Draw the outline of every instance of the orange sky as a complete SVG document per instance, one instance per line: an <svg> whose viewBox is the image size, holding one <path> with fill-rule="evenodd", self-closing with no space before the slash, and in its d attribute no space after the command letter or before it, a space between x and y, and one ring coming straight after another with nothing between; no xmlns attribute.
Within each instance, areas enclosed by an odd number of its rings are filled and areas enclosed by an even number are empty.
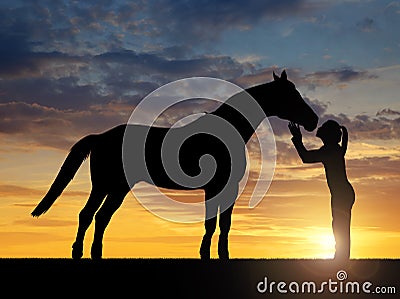
<svg viewBox="0 0 400 299"><path fill-rule="evenodd" d="M278 152L275 175L269 191L261 203L254 209L248 209L248 192L244 192L235 205L230 240L231 258L327 258L333 256L334 246L330 222L330 197L321 164L302 165L290 144L288 134L277 138ZM24 145L20 141L15 140L2 147L0 154L0 215L0 257L69 257L77 226L78 213L85 203L90 189L90 181L87 161L82 165L75 178L55 204L46 214L37 219L30 216L31 211L47 190L65 157L66 151ZM398 220L400 175L398 171L400 164L400 144L394 140L352 140L351 132L347 156L348 176L356 191L356 202L353 208L351 257L356 258L399 258L400 224ZM186 257L197 258L203 231L203 223L185 224L166 221L150 213L137 202L132 194L128 194L123 205L116 213L106 231L103 257ZM93 229L92 225L87 234L84 257L89 257ZM148 186L141 184L133 190L138 194L153 194ZM319 141L307 134L305 144L317 146ZM215 237L212 249L212 256L217 257ZM192 195L201 197L202 193L197 191ZM285 146L289 148L284 152L279 152ZM249 188L255 183L250 181Z"/></svg>

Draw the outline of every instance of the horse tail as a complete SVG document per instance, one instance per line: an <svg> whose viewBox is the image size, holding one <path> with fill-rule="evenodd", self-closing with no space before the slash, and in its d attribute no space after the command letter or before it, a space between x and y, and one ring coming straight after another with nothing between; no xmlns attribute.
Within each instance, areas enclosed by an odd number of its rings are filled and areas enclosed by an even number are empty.
<svg viewBox="0 0 400 299"><path fill-rule="evenodd" d="M68 184L73 178L76 173L83 162L83 161L87 159L93 147L97 135L88 135L77 142L73 145L60 170L52 185L47 193L32 212L31 214L33 217L37 217L45 213L52 205L55 201L61 194Z"/></svg>

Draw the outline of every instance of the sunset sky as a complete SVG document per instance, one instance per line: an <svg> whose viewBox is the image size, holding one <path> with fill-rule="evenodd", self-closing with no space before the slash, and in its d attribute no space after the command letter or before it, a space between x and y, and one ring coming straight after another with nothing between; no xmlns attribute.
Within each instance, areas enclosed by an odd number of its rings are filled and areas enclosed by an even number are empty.
<svg viewBox="0 0 400 299"><path fill-rule="evenodd" d="M132 111L142 98L164 84L187 77L202 76L223 79L245 88L272 80L272 71L279 73L285 68L289 78L320 117L320 123L333 118L349 129L349 145L346 157L348 177L356 192L356 202L353 208L351 258L399 258L400 252L400 98L400 1L315 0L255 1L174 1L170 0L112 1L25 1L15 0L0 2L0 257L70 257L78 222L78 214L86 202L90 189L89 162L84 162L74 179L51 209L40 218L31 218L30 213L47 191L72 145L83 136L104 131L116 125L127 122ZM230 240L231 258L326 258L334 256L334 245L331 227L330 198L322 164L303 165L291 143L287 122L271 117L270 121L275 137L277 152L275 173L268 193L256 208L248 208L249 192L244 192L235 205ZM181 257L196 258L203 233L203 223L176 223L159 218L145 209L132 194L128 194L121 208L116 212L105 234L103 257ZM208 109L197 104L187 104L169 113L175 118L164 118L166 124L174 124L176 115L183 116ZM149 198L158 192L142 182L132 190L135 194ZM304 133L304 144L309 148L316 148L322 145L313 133ZM92 225L87 234L84 257L89 257L93 230ZM178 196L203 198L202 191L180 193L164 190ZM212 249L212 256L216 257L217 230ZM256 184L250 177L249 188Z"/></svg>

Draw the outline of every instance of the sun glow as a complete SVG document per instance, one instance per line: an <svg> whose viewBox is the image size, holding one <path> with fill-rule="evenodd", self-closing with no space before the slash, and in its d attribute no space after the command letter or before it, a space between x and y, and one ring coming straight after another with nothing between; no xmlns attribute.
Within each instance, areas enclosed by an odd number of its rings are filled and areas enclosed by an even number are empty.
<svg viewBox="0 0 400 299"><path fill-rule="evenodd" d="M328 259L333 257L335 249L335 242L332 232L331 234L327 233L323 234L315 235L311 237L313 245L314 243L315 245L315 250L317 253L317 258Z"/></svg>

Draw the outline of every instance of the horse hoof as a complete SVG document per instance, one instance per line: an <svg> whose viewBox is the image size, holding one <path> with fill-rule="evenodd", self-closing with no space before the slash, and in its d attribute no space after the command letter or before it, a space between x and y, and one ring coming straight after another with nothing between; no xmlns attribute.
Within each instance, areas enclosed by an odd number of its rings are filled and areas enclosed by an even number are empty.
<svg viewBox="0 0 400 299"><path fill-rule="evenodd" d="M206 261L210 260L210 254L209 253L207 254L203 254L205 253L201 254L200 252L200 259L204 261Z"/></svg>
<svg viewBox="0 0 400 299"><path fill-rule="evenodd" d="M72 257L74 260L78 260L82 258L83 254L83 244L77 243L75 242L72 246Z"/></svg>
<svg viewBox="0 0 400 299"><path fill-rule="evenodd" d="M221 253L223 254L219 253L219 259L222 260L229 260L229 253L227 252L225 253Z"/></svg>
<svg viewBox="0 0 400 299"><path fill-rule="evenodd" d="M218 251L219 259L222 260L229 260L228 239L227 241L227 238L220 238L218 244Z"/></svg>
<svg viewBox="0 0 400 299"><path fill-rule="evenodd" d="M218 255L220 260L229 260L229 252L227 248L220 249L219 247L218 251Z"/></svg>
<svg viewBox="0 0 400 299"><path fill-rule="evenodd" d="M102 256L100 255L91 255L91 259L97 261L98 261L102 260Z"/></svg>
<svg viewBox="0 0 400 299"><path fill-rule="evenodd" d="M91 256L92 260L101 260L102 258L102 244L98 245L94 244L92 244L91 251Z"/></svg>
<svg viewBox="0 0 400 299"><path fill-rule="evenodd" d="M211 239L207 238L204 237L201 244L200 251L199 250L201 260L210 260L210 255Z"/></svg>
<svg viewBox="0 0 400 299"><path fill-rule="evenodd" d="M210 260L210 248L206 248L202 246L200 249L200 256L201 260Z"/></svg>

